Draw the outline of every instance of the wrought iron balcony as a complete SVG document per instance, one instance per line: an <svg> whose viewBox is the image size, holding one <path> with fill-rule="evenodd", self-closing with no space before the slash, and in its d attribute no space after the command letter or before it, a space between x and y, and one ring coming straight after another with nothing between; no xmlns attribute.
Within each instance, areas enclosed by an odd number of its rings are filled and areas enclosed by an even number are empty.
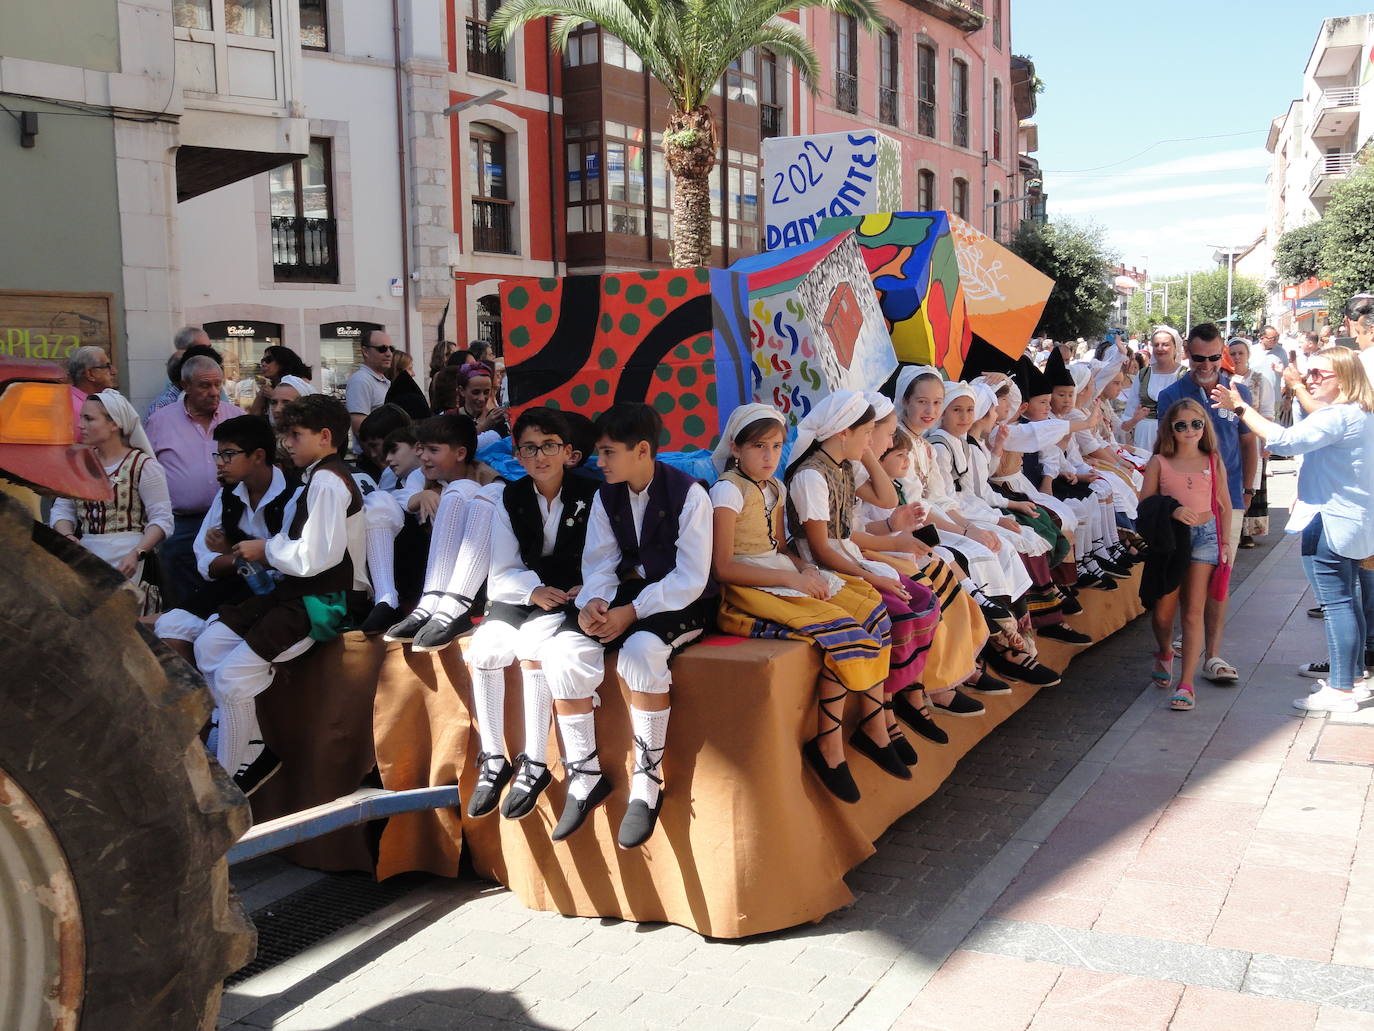
<svg viewBox="0 0 1374 1031"><path fill-rule="evenodd" d="M783 135L783 112L781 106L769 104L762 104L760 110L760 138L771 138Z"/></svg>
<svg viewBox="0 0 1374 1031"><path fill-rule="evenodd" d="M880 87L879 92L879 120L886 124L895 126L899 124L898 119L898 95L895 89Z"/></svg>
<svg viewBox="0 0 1374 1031"><path fill-rule="evenodd" d="M917 130L920 135L934 139L937 134L937 116L936 105L933 99L921 98L918 103L917 116Z"/></svg>
<svg viewBox="0 0 1374 1031"><path fill-rule="evenodd" d="M965 112L955 112L952 117L952 143L957 146L969 147L969 115Z"/></svg>
<svg viewBox="0 0 1374 1031"><path fill-rule="evenodd" d="M473 216L473 234L472 247L474 251L503 254L516 254L512 229L512 215L513 203L505 200L483 200L473 199L471 203Z"/></svg>
<svg viewBox="0 0 1374 1031"><path fill-rule="evenodd" d="M954 26L964 32L972 32L980 29L987 20L987 16L980 11L981 3L967 3L960 0L904 0L910 5Z"/></svg>
<svg viewBox="0 0 1374 1031"><path fill-rule="evenodd" d="M294 216L273 216L271 220L272 246L274 279L278 281L291 281L333 283L338 281L339 275L336 220L329 218L310 218Z"/></svg>
<svg viewBox="0 0 1374 1031"><path fill-rule="evenodd" d="M491 43L487 35L488 23L468 19L466 23L467 37L467 64L470 72L490 77L511 81L511 77L506 68L506 57L504 48Z"/></svg>
<svg viewBox="0 0 1374 1031"><path fill-rule="evenodd" d="M856 114L858 110L858 100L857 77L852 74L837 70L835 86L835 105L837 109Z"/></svg>

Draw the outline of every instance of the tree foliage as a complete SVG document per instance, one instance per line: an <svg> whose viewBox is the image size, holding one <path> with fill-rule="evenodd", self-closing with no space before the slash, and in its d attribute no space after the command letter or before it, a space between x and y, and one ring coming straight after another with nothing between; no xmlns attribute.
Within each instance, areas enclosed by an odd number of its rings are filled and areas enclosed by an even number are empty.
<svg viewBox="0 0 1374 1031"><path fill-rule="evenodd" d="M1335 185L1322 220L1320 276L1332 282L1326 293L1329 310L1334 313L1342 311L1351 295L1374 290L1374 167L1364 162L1355 168L1350 175Z"/></svg>
<svg viewBox="0 0 1374 1031"><path fill-rule="evenodd" d="M1105 249L1103 229L1061 220L1042 224L1028 220L1023 222L1009 246L1012 252L1055 281L1036 333L1059 341L1099 335L1106 330L1114 294L1109 281L1117 257Z"/></svg>
<svg viewBox="0 0 1374 1031"><path fill-rule="evenodd" d="M1280 282L1285 285L1294 285L1319 274L1321 267L1321 254L1324 231L1324 222L1317 221L1290 230L1281 235L1275 246L1274 267Z"/></svg>
<svg viewBox="0 0 1374 1031"><path fill-rule="evenodd" d="M1211 321L1224 329L1227 312L1227 269L1223 266L1194 272L1192 276L1191 320L1189 316L1187 274L1177 274L1160 277L1160 282L1182 280L1170 286L1168 317L1163 312L1163 290L1156 286L1152 302L1147 304L1145 290L1137 291L1128 302L1128 330L1144 335L1159 323L1172 325L1185 335L1189 326ZM1264 318L1265 293L1261 283L1250 277L1235 274L1232 285L1233 334L1244 334L1254 330Z"/></svg>

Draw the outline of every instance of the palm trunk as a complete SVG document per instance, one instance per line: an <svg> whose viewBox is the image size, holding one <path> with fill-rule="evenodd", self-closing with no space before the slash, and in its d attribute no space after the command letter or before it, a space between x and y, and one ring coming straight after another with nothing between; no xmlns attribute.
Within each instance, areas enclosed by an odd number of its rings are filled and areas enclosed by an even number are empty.
<svg viewBox="0 0 1374 1031"><path fill-rule="evenodd" d="M675 267L686 268L709 265L711 254L709 188L709 177L715 163L717 146L715 127L709 110L703 106L687 112L675 110L670 113L664 139L665 159L674 176L673 197L673 262Z"/></svg>

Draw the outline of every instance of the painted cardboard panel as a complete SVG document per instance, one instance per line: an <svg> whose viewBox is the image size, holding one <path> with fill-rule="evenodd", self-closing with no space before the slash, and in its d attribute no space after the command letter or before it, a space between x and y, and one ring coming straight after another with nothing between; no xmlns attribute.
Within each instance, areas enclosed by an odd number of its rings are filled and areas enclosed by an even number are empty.
<svg viewBox="0 0 1374 1031"><path fill-rule="evenodd" d="M525 407L545 405L576 411L594 418L617 401L642 401L653 405L665 420L661 449L685 451L713 448L729 412L750 397L749 364L743 277L728 271L703 268L569 277L501 285L502 319L512 422Z"/></svg>
<svg viewBox="0 0 1374 1031"><path fill-rule="evenodd" d="M1054 284L1053 280L959 217L950 213L949 220L971 331L1013 359L1021 355L1034 332Z"/></svg>
<svg viewBox="0 0 1374 1031"><path fill-rule="evenodd" d="M901 206L901 150L899 142L879 132L859 131L770 138L762 141L765 212L765 243L768 250L801 245L813 239L822 220L828 217L891 211Z"/></svg>
<svg viewBox="0 0 1374 1031"><path fill-rule="evenodd" d="M852 233L843 233L830 239L743 258L730 269L747 277L754 399L775 406L794 423L804 417L818 401L836 389L873 389L894 371L898 362L862 257Z"/></svg>
<svg viewBox="0 0 1374 1031"><path fill-rule="evenodd" d="M827 238L851 229L867 268L898 360L943 368L951 379L958 379L972 337L948 213L943 211L927 212L886 212L873 215L826 218L818 228L818 238Z"/></svg>

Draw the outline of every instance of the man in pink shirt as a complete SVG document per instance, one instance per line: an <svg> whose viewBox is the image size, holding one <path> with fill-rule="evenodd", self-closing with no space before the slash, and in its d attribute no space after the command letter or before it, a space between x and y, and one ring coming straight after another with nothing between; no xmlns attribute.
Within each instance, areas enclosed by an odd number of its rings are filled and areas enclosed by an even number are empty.
<svg viewBox="0 0 1374 1031"><path fill-rule="evenodd" d="M221 421L246 414L240 408L222 400L223 370L211 357L199 356L184 361L181 373L182 394L178 401L156 410L147 421L146 430L157 458L164 470L173 508L174 532L159 548L164 596L173 606L200 583L192 547L203 519L219 489L213 430Z"/></svg>
<svg viewBox="0 0 1374 1031"><path fill-rule="evenodd" d="M75 349L68 361L68 367L74 424L79 428L79 416L82 405L88 396L115 386L115 377L112 362L107 352L101 347L88 345Z"/></svg>

